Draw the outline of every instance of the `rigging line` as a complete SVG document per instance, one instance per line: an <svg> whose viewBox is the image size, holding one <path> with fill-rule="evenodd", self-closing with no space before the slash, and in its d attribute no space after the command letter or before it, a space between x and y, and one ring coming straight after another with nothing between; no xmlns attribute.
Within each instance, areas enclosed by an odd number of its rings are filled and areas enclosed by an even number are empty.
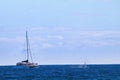
<svg viewBox="0 0 120 80"><path fill-rule="evenodd" d="M33 58L32 57L30 45L29 46L29 50L31 61L33 64Z"/></svg>
<svg viewBox="0 0 120 80"><path fill-rule="evenodd" d="M29 57L31 60L31 62L33 62L33 58L32 57L30 45L27 32L26 30L26 34L27 44L27 56L29 61Z"/></svg>

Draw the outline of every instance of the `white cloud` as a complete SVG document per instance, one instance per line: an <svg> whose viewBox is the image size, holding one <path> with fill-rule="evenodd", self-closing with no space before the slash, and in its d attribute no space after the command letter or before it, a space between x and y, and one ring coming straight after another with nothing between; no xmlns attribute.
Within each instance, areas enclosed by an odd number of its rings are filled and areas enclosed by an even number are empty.
<svg viewBox="0 0 120 80"><path fill-rule="evenodd" d="M65 27L32 27L34 28L30 28L29 30L35 32L39 32L42 31L40 32L46 31L44 32L51 31L64 31L65 29Z"/></svg>
<svg viewBox="0 0 120 80"><path fill-rule="evenodd" d="M48 43L44 43L42 46L44 47L42 48L53 48L54 46L52 44Z"/></svg>
<svg viewBox="0 0 120 80"><path fill-rule="evenodd" d="M39 31L37 32L42 31L48 31L49 29L49 27L35 27L28 29L34 32Z"/></svg>
<svg viewBox="0 0 120 80"><path fill-rule="evenodd" d="M19 37L11 38L5 37L1 37L0 40L0 42L6 42L15 43L20 42L18 43L23 43L24 39L23 37Z"/></svg>
<svg viewBox="0 0 120 80"><path fill-rule="evenodd" d="M88 47L89 46L90 47L94 47L107 46L120 45L120 32L118 31L78 31L80 32L76 31L78 32L73 32L74 35L71 35L71 38L70 36L66 41L67 44L70 44L67 46L71 46L69 45L74 46L78 46L82 45ZM69 33L71 34L71 32Z"/></svg>
<svg viewBox="0 0 120 80"><path fill-rule="evenodd" d="M62 40L65 38L61 35L56 35L54 36L49 36L46 38L51 39Z"/></svg>
<svg viewBox="0 0 120 80"><path fill-rule="evenodd" d="M72 47L80 46L82 45L88 47L88 46L91 47L108 46L116 45L120 45L120 31L94 31L84 30L84 31L80 29L66 27L62 28L64 27L57 27L51 28L53 29L46 27L48 28L36 28L30 29L30 31L33 30L35 31L30 32L30 38L29 38L32 45L35 45L37 48L37 46L45 48L57 47L61 46ZM24 43L25 41L25 36L22 34L23 35L21 38L21 35L16 34L13 35L18 37L0 37L0 42L18 43ZM45 32L46 33L41 33L41 32ZM23 32L19 33L21 34ZM17 30L16 33L18 32ZM15 33L15 31L13 32ZM64 42L64 46L63 44ZM39 31L40 30L42 31ZM31 34L32 33L34 34Z"/></svg>

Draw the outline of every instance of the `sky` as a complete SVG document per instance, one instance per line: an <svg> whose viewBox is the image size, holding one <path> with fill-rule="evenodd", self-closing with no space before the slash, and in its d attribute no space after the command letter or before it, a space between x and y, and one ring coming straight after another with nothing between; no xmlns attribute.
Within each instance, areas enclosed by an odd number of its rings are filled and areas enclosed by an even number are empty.
<svg viewBox="0 0 120 80"><path fill-rule="evenodd" d="M85 62L88 64L120 64L120 22L119 24L120 18L120 1L118 0L0 0L0 65L15 65L16 63L26 59L25 46L25 31L27 30L28 32L30 44L31 46L32 54L34 61L35 63L36 61L39 65L54 64L82 64Z"/></svg>

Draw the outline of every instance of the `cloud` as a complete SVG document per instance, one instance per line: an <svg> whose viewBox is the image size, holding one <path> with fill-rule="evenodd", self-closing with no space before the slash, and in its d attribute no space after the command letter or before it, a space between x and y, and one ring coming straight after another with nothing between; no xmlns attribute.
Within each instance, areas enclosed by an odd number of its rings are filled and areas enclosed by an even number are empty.
<svg viewBox="0 0 120 80"><path fill-rule="evenodd" d="M32 32L39 32L39 33L44 31L45 32L57 32L55 31L61 32L65 30L65 27L47 27L43 26L45 27L35 27L28 29Z"/></svg>
<svg viewBox="0 0 120 80"><path fill-rule="evenodd" d="M23 37L18 37L12 38L4 37L0 37L0 42L4 42L13 43L23 43L24 39Z"/></svg>
<svg viewBox="0 0 120 80"><path fill-rule="evenodd" d="M53 48L54 47L53 44L47 43L45 43L41 46L44 48Z"/></svg>
<svg viewBox="0 0 120 80"><path fill-rule="evenodd" d="M120 45L120 31L98 31L86 30L82 30L77 28L61 27L62 28L58 27L54 27L52 28L46 27L48 28L41 27L43 28L33 28L29 30L33 32L30 32L30 36L29 39L32 46L38 47L38 46L42 48L49 48L62 47L67 48L71 47L73 48L82 46L87 47L94 47L111 46L115 46ZM18 35L18 34L14 34L14 38L13 36L5 37L6 36L0 37L0 42L5 43L7 42L10 43L14 44L15 43L23 44L25 41L25 37L22 33L22 35L20 35L22 32ZM18 32L17 30L16 33ZM15 31L13 32L15 33ZM33 30L35 31L32 31ZM15 37L16 36L18 37Z"/></svg>
<svg viewBox="0 0 120 80"><path fill-rule="evenodd" d="M96 47L103 46L109 46L116 45L120 45L120 32L118 31L89 31L91 32L88 31L86 32L81 33L81 36L78 36L83 38L80 38L82 44L88 46Z"/></svg>
<svg viewBox="0 0 120 80"><path fill-rule="evenodd" d="M79 31L76 30L75 32L73 31L69 31L69 33L66 33L71 35L67 35L70 37L64 37L65 42L67 47L69 46L76 47L80 46L89 47L95 47L110 46L115 46L120 45L120 32L118 31L81 31L77 30Z"/></svg>
<svg viewBox="0 0 120 80"><path fill-rule="evenodd" d="M58 35L54 36L49 36L46 38L50 39L61 40L63 40L65 38L61 35Z"/></svg>
<svg viewBox="0 0 120 80"><path fill-rule="evenodd" d="M118 31L80 31L79 34L84 36L97 37L116 37L114 36L118 37L117 36L119 37L120 32Z"/></svg>

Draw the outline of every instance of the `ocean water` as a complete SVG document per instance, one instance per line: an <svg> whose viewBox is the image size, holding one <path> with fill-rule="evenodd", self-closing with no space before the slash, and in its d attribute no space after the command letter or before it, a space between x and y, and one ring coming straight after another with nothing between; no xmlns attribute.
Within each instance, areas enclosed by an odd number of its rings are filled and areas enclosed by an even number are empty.
<svg viewBox="0 0 120 80"><path fill-rule="evenodd" d="M0 80L120 80L120 65L88 65L87 68L84 68L78 65L41 65L37 68L30 68L26 67L12 66L0 66Z"/></svg>

